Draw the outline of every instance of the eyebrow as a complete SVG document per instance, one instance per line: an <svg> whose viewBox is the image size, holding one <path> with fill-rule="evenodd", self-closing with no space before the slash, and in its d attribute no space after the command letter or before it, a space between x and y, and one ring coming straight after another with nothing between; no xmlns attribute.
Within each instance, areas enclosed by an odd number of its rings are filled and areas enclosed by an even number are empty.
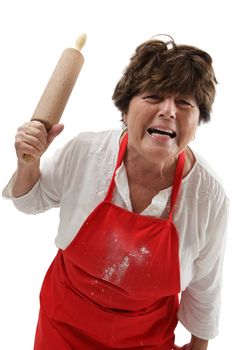
<svg viewBox="0 0 233 350"><path fill-rule="evenodd" d="M153 96L160 98L158 97L165 98L171 96L175 96L175 98L186 99L187 99L190 104L192 108L197 107L198 107L198 105L194 96L193 95L177 94L172 93L170 94L163 93L157 92L143 92L141 98L144 99L145 99L149 97L155 97Z"/></svg>
<svg viewBox="0 0 233 350"><path fill-rule="evenodd" d="M148 97L153 97L154 96L159 97L163 97L165 96L160 96L163 94L155 93L145 93L145 96L142 96L143 100L144 99Z"/></svg>

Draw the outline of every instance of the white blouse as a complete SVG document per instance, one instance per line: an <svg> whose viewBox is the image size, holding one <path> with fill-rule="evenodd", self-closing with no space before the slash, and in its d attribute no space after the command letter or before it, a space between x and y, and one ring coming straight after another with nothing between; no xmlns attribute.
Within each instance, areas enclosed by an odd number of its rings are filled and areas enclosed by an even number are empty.
<svg viewBox="0 0 233 350"><path fill-rule="evenodd" d="M187 176L183 179L180 193L174 215L174 222L177 228L179 236L180 271L181 277L181 292L178 316L181 323L194 335L202 339L211 339L218 334L222 269L225 244L228 201L222 186L210 167L200 156L195 153L196 163ZM72 241L85 219L90 213L105 196L114 170L119 148L120 130L113 130L95 133L91 132L81 133L69 142L51 158L44 160L41 169L41 178L30 192L19 198L12 198L11 193L11 181L3 191L3 196L11 199L16 207L27 214L36 214L54 207L60 207L60 221L57 235L55 241L57 247L63 249ZM116 187L113 202L122 207L132 211L126 171L123 163L118 170L115 177ZM153 198L151 204L140 214L164 218L168 217L171 187L162 191Z"/></svg>

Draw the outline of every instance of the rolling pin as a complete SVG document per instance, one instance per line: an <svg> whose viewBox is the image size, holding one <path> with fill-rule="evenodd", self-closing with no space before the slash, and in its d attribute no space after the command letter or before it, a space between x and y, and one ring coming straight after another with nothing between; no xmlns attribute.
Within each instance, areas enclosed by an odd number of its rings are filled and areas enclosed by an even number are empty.
<svg viewBox="0 0 233 350"><path fill-rule="evenodd" d="M78 37L74 48L68 48L64 50L51 76L45 89L33 114L31 118L31 121L35 120L43 123L47 130L60 121L61 117L69 98L75 84L84 62L84 58L80 51L84 45L86 40L86 35L84 33ZM25 154L23 159L27 162L31 162L35 159L30 155Z"/></svg>

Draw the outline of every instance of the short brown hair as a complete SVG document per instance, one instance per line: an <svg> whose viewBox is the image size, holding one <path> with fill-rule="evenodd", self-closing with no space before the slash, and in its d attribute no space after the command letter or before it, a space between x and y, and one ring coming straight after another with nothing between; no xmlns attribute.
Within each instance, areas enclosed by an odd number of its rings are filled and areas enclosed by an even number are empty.
<svg viewBox="0 0 233 350"><path fill-rule="evenodd" d="M192 46L184 45L176 45L174 41L169 42L171 48L163 41L154 39L145 42L138 46L135 53L132 57L129 64L120 80L116 86L112 97L115 104L123 114L127 112L130 101L134 96L147 91L155 91L166 94L177 94L192 95L195 99L199 107L200 113L200 121L206 122L210 120L210 115L211 109L215 96L215 86L217 82L212 65L212 59L210 55L201 49Z"/></svg>

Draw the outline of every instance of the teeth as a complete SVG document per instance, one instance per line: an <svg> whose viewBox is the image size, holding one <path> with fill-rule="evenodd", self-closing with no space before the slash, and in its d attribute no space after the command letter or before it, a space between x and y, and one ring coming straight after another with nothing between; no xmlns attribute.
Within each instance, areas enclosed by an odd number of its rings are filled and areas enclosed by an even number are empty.
<svg viewBox="0 0 233 350"><path fill-rule="evenodd" d="M154 133L156 134L167 135L171 137L171 138L175 138L176 137L176 133L173 131L169 130L165 130L157 128L149 128L148 131L150 135Z"/></svg>
<svg viewBox="0 0 233 350"><path fill-rule="evenodd" d="M173 132L169 130L165 130L157 128L155 130L158 132L162 132L171 133L169 134L173 133Z"/></svg>

